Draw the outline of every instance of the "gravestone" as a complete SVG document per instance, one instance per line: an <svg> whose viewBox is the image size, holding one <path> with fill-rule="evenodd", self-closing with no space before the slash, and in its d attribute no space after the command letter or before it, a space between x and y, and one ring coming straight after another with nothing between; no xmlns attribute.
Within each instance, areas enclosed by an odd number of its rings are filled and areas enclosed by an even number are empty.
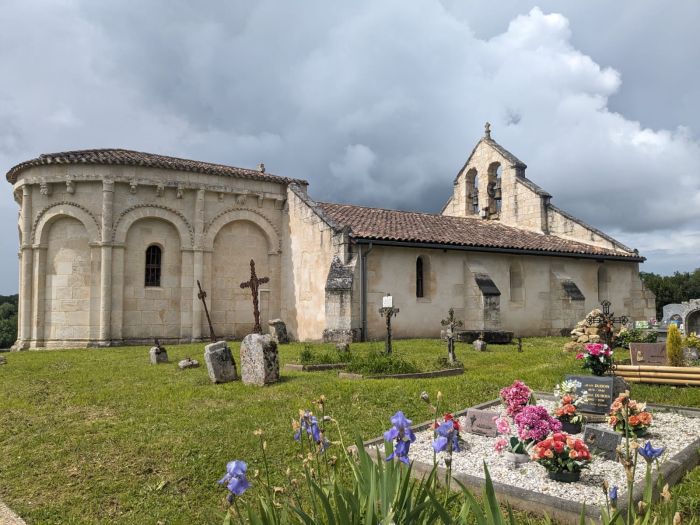
<svg viewBox="0 0 700 525"><path fill-rule="evenodd" d="M475 350L480 351L482 352L487 350L487 345L486 340L485 342L481 335L478 339L473 342L473 346Z"/></svg>
<svg viewBox="0 0 700 525"><path fill-rule="evenodd" d="M488 437L496 437L498 434L496 424L494 419L499 416L498 412L469 408L465 418L466 420L465 431L469 433L475 434Z"/></svg>
<svg viewBox="0 0 700 525"><path fill-rule="evenodd" d="M615 387L615 378L611 376L574 376L570 375L565 378L570 381L577 381L582 385L576 389L576 395L581 395L582 391L587 391L587 402L579 404L579 409L583 412L587 412L597 414L606 414L610 411L610 406L619 393Z"/></svg>
<svg viewBox="0 0 700 525"><path fill-rule="evenodd" d="M347 343L337 343L335 346L336 350L341 353L349 353L350 349L350 345Z"/></svg>
<svg viewBox="0 0 700 525"><path fill-rule="evenodd" d="M278 344L285 344L289 343L289 339L288 334L285 323L280 319L268 320L268 325L270 328L270 334L275 342Z"/></svg>
<svg viewBox="0 0 700 525"><path fill-rule="evenodd" d="M204 360L206 364L210 380L214 383L225 383L237 380L237 373L235 363L231 352L225 340L206 345L204 353Z"/></svg>
<svg viewBox="0 0 700 525"><path fill-rule="evenodd" d="M277 345L270 335L262 335L253 333L246 336L241 343L240 354L242 379L245 384L249 384L261 386L279 381L279 363Z"/></svg>
<svg viewBox="0 0 700 525"><path fill-rule="evenodd" d="M667 365L668 361L666 351L666 347L665 343L630 343L630 356L632 365Z"/></svg>
<svg viewBox="0 0 700 525"><path fill-rule="evenodd" d="M605 459L612 460L616 460L616 449L621 443L622 436L616 431L600 428L592 427L588 425L584 426L583 439L585 443L589 448L592 454L601 454Z"/></svg>
<svg viewBox="0 0 700 525"><path fill-rule="evenodd" d="M7 362L5 357L4 356L0 356L0 365L6 364Z"/></svg>
<svg viewBox="0 0 700 525"><path fill-rule="evenodd" d="M182 370L190 368L196 368L200 366L200 363L196 360L195 360L188 357L178 362L178 367Z"/></svg>
<svg viewBox="0 0 700 525"><path fill-rule="evenodd" d="M168 362L168 356L167 351L165 347L161 347L157 339L155 340L156 346L152 347L149 351L150 360L151 364L159 364Z"/></svg>

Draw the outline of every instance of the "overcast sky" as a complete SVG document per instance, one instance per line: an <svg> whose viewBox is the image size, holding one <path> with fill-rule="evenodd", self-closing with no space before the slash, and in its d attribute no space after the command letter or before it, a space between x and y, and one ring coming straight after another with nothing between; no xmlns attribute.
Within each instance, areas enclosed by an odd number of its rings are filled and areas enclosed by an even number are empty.
<svg viewBox="0 0 700 525"><path fill-rule="evenodd" d="M270 173L308 179L314 199L437 212L452 192L452 180L490 120L494 138L528 164L527 176L554 195L553 203L635 247L648 259L641 269L662 273L700 268L700 2L694 1L588 1L460 0L314 1L58 0L51 1L3 0L0 12L0 166L4 172L17 163L46 152L103 147L120 147L248 167L264 162ZM0 257L4 270L0 276L0 294L17 292L17 209L8 184L0 195Z"/></svg>

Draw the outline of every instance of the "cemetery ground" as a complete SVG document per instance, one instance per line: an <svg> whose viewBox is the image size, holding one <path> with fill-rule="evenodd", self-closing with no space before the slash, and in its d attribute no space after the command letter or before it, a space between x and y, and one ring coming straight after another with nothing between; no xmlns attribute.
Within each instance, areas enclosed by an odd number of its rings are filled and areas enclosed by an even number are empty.
<svg viewBox="0 0 700 525"><path fill-rule="evenodd" d="M465 375L431 379L339 380L336 372L282 372L281 382L264 387L244 386L240 381L218 385L210 384L205 367L180 371L176 362L188 356L201 361L204 344L168 346L169 364L149 365L147 347L46 351L6 354L8 364L0 368L0 498L30 523L55 524L101 523L221 523L225 510L225 489L217 484L228 460L241 459L249 463L249 473L264 469L259 440L252 432L263 429L273 486L288 487L285 470L288 465L298 476L301 467L290 423L300 408L315 410L313 401L324 395L327 399L326 412L337 420L347 444L358 435L370 440L389 428L389 418L399 409L416 423L433 418L419 394L425 390L432 396L441 390L445 409L455 411L498 397L498 390L518 377L535 390L549 391L567 374L582 372L572 353L561 353L565 338L535 338L523 340L523 353L517 353L517 345L490 345L487 352L475 352L471 345L457 343L457 358L465 365ZM653 403L700 407L700 389L633 384L633 397ZM427 369L434 368L437 358L446 356L446 344L438 340L395 340L393 351ZM680 495L681 510L687 516L700 514L700 467L673 489ZM280 345L280 365L298 361L304 344ZM378 351L384 343L352 344L352 353ZM237 361L239 342L230 344ZM331 431L328 438L337 440L337 432ZM532 523L544 523L542 519L532 518Z"/></svg>

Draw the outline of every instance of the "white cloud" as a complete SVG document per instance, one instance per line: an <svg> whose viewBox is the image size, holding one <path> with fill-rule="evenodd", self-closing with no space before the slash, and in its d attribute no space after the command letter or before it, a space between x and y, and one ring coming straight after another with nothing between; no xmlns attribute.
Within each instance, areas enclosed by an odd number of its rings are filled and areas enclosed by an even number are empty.
<svg viewBox="0 0 700 525"><path fill-rule="evenodd" d="M614 231L627 244L652 249L640 241L672 228L675 232L700 231L700 144L689 128L653 129L610 109L610 99L620 93L624 76L599 58L589 56L572 43L578 27L565 16L532 8L529 12L515 11L499 33L478 38L479 24L432 0L372 2L368 0L340 5L310 1L292 4L232 2L194 9L186 1L94 3L86 0L47 5L16 1L5 8L7 22L0 27L0 66L5 74L0 89L0 164L7 167L43 152L91 147L125 147L252 167L262 160L270 172L311 181L310 194L317 199L437 211L452 191L452 180L481 134L484 120L492 121L494 138L528 164L528 176L554 195L554 203L604 230ZM2 218L15 220L16 206L7 187L0 202ZM6 231L0 239L0 247L16 247L15 231ZM12 274L0 282L0 290L17 286ZM686 249L697 256L694 243Z"/></svg>

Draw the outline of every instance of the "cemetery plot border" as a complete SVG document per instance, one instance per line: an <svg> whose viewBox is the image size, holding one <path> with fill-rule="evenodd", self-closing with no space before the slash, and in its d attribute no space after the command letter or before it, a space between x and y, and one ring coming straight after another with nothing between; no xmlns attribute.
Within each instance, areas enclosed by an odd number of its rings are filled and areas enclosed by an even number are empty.
<svg viewBox="0 0 700 525"><path fill-rule="evenodd" d="M338 377L342 379L360 380L361 379L421 379L443 377L447 377L461 375L464 373L464 368L452 368L448 369L438 370L433 371L399 374L375 375L364 375L355 373L339 372Z"/></svg>
<svg viewBox="0 0 700 525"><path fill-rule="evenodd" d="M578 524L583 506L581 503L553 495L493 480L493 484L497 499L501 502L507 502L515 508L538 515L548 514L550 518L565 523ZM696 437L693 441L662 462L660 472L669 486L673 486L681 480L685 474L700 463L700 437ZM483 488L484 481L483 472L479 476L456 471L453 463L452 477L478 496ZM647 405L652 411L673 413L691 418L700 418L700 409L665 405ZM383 457L383 436L364 442L365 448L376 461ZM413 460L412 474L416 477L421 478L429 474L434 466L431 461ZM465 417L469 409L492 410L500 406L500 400L491 400L454 413L455 418ZM596 522L600 520L600 507L589 503L585 508L586 521L592 520ZM644 482L643 478L634 485L632 500L634 504L643 498ZM431 428L433 420L412 426L413 431L418 434ZM629 501L628 495L622 492L618 502L618 509L625 509ZM550 394L542 392L534 392L539 400L553 401L554 397ZM444 464L439 464L437 479L442 483L446 475ZM463 433L469 447L469 434ZM576 483L566 489L574 491ZM658 474L654 472L654 486ZM640 469L646 468L641 464ZM452 488L457 490L454 483Z"/></svg>
<svg viewBox="0 0 700 525"><path fill-rule="evenodd" d="M285 370L299 372L307 372L324 371L338 369L343 369L347 367L349 363L331 363L309 364L288 363L284 366Z"/></svg>

